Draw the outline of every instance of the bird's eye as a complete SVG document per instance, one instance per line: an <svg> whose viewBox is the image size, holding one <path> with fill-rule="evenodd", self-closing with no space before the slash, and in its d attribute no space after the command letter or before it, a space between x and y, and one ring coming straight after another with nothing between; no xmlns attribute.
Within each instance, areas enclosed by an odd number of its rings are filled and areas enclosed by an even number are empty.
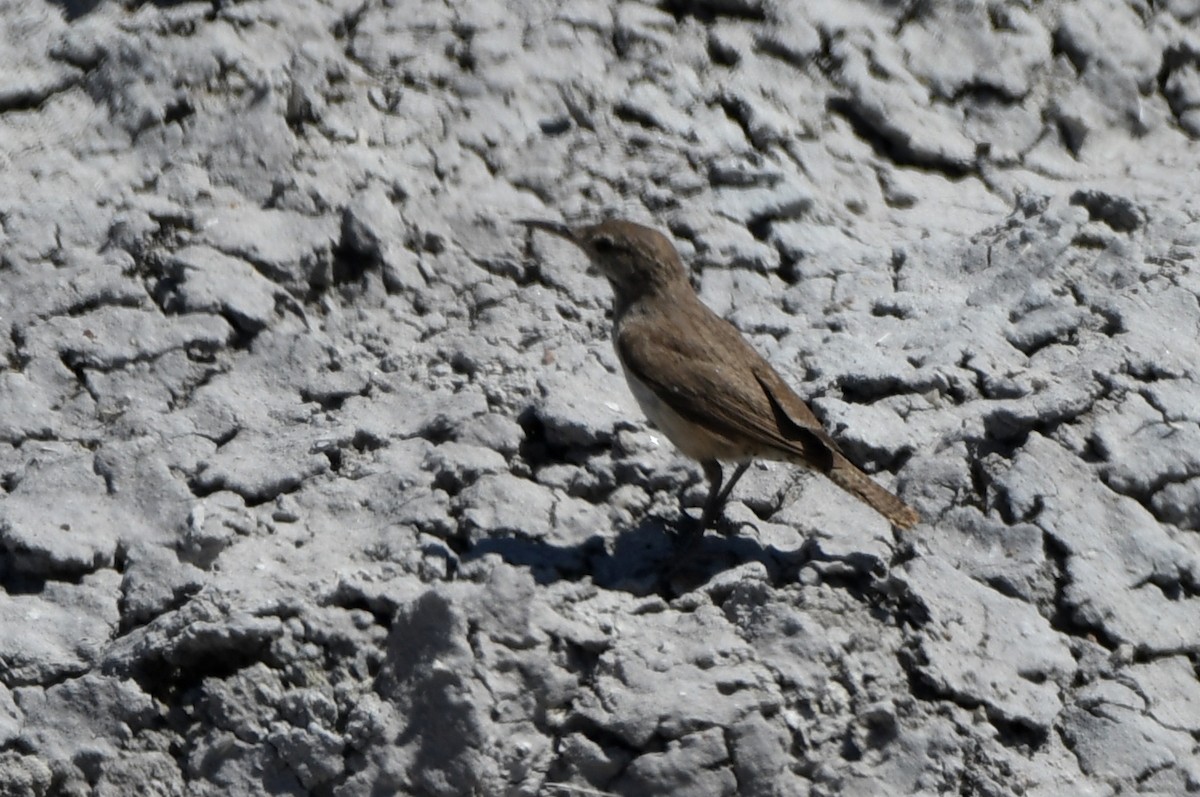
<svg viewBox="0 0 1200 797"><path fill-rule="evenodd" d="M595 250L601 254L609 254L615 252L617 248L613 240L606 236L599 236L593 240L592 244Z"/></svg>

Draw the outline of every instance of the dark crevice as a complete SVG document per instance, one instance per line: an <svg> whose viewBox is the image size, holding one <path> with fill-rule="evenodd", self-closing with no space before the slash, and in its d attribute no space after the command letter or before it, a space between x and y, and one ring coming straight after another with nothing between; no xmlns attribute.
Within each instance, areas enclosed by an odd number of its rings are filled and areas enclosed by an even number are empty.
<svg viewBox="0 0 1200 797"><path fill-rule="evenodd" d="M447 416L439 414L423 426L418 432L417 436L426 440L436 446L444 443L457 441L458 435L458 425Z"/></svg>
<svg viewBox="0 0 1200 797"><path fill-rule="evenodd" d="M1076 190L1070 198L1070 205L1083 207L1088 211L1089 220L1104 223L1114 231L1120 233L1130 233L1144 225L1146 221L1146 213L1134 201L1099 190Z"/></svg>
<svg viewBox="0 0 1200 797"><path fill-rule="evenodd" d="M988 491L993 481L981 457L976 451L969 459L969 474L971 482L973 496L965 497L964 504L976 507L982 514L986 514L988 506Z"/></svg>
<svg viewBox="0 0 1200 797"><path fill-rule="evenodd" d="M335 38L342 39L352 39L355 35L362 20L370 8L370 3L364 0L359 6L344 13L342 17L333 27L331 31Z"/></svg>
<svg viewBox="0 0 1200 797"><path fill-rule="evenodd" d="M1073 157L1078 159L1081 153L1088 134L1088 127L1083 121L1076 117L1057 110L1051 112L1051 119L1060 140Z"/></svg>
<svg viewBox="0 0 1200 797"><path fill-rule="evenodd" d="M538 124L540 129L543 134L549 137L556 137L565 134L571 129L572 121L570 115L563 115L561 116L549 117L539 120Z"/></svg>
<svg viewBox="0 0 1200 797"><path fill-rule="evenodd" d="M168 407L172 412L181 409L189 405L192 397L196 391L211 383L215 377L227 373L228 369L221 367L204 367L199 369L199 374L194 372L186 377L177 388L170 388L170 398L168 402Z"/></svg>
<svg viewBox="0 0 1200 797"><path fill-rule="evenodd" d="M324 412L335 412L340 410L348 399L356 396L361 397L369 395L371 389L367 386L359 390L334 390L316 391L306 388L302 388L299 394L302 403L316 403Z"/></svg>
<svg viewBox="0 0 1200 797"><path fill-rule="evenodd" d="M1183 655L1188 658L1197 676L1200 677L1200 662L1194 649L1186 648L1182 650L1172 649L1151 649L1139 646L1134 649L1130 658L1132 663L1141 664L1151 663L1167 659L1173 659Z"/></svg>
<svg viewBox="0 0 1200 797"><path fill-rule="evenodd" d="M986 514L989 504L987 500L989 490L996 486L988 468L988 459L997 457L1011 461L1027 439L1027 433L1012 438L966 441L973 491L980 498L974 505ZM1004 521L1011 525L1030 521L1043 511L1040 499L1036 499L1033 506L1022 517L1017 517L1004 492L999 490L994 494L994 501Z"/></svg>
<svg viewBox="0 0 1200 797"><path fill-rule="evenodd" d="M187 245L190 234L196 232L192 218L184 211L170 210L165 212L149 211L150 218L159 226L148 232L119 216L108 229L105 242L100 249L102 253L112 249L125 252L133 258L133 266L124 272L126 276L159 277L166 272L166 253L175 252Z"/></svg>
<svg viewBox="0 0 1200 797"><path fill-rule="evenodd" d="M870 312L873 317L890 317L903 320L912 318L913 314L907 306L899 305L887 299L883 299L873 302Z"/></svg>
<svg viewBox="0 0 1200 797"><path fill-rule="evenodd" d="M1173 80L1175 73L1193 64L1200 66L1200 53L1194 52L1189 46L1170 46L1164 51L1160 68L1156 77L1159 92L1164 96L1173 114L1178 118L1194 107L1195 99L1186 79L1178 81Z"/></svg>
<svg viewBox="0 0 1200 797"><path fill-rule="evenodd" d="M1051 46L1051 56L1065 56L1079 74L1087 69L1089 61L1089 53L1075 46L1075 42L1060 26L1052 32Z"/></svg>
<svg viewBox="0 0 1200 797"><path fill-rule="evenodd" d="M622 121L638 125L644 128L654 130L661 130L661 126L652 114L643 109L624 102L618 102L614 108L614 115Z"/></svg>
<svg viewBox="0 0 1200 797"><path fill-rule="evenodd" d="M767 19L765 3L754 0L662 0L657 7L674 16L677 22L681 22L688 18L693 18L707 25L719 19L728 19L761 22Z"/></svg>
<svg viewBox="0 0 1200 797"><path fill-rule="evenodd" d="M977 171L973 164L964 163L931 153L917 153L903 136L887 129L887 121L872 118L873 114L865 110L854 97L832 97L826 102L827 110L840 116L847 120L857 135L869 144L878 156L898 165L909 166L939 173L953 180L961 179Z"/></svg>
<svg viewBox="0 0 1200 797"><path fill-rule="evenodd" d="M354 587L350 581L342 580L334 591L321 605L342 608L347 611L363 611L369 613L374 619L375 623L384 629L390 631L395 618L396 606L389 601L383 600L369 600L361 590Z"/></svg>
<svg viewBox="0 0 1200 797"><path fill-rule="evenodd" d="M225 341L224 348L239 351L248 351L258 334L266 327L256 319L251 319L226 307L221 307L218 313L230 326L234 333L229 340ZM276 300L277 312L279 303ZM189 350L189 356L193 353Z"/></svg>
<svg viewBox="0 0 1200 797"><path fill-rule="evenodd" d="M101 294L88 297L66 307L63 313L54 313L55 316L64 314L70 317L80 317L103 308L111 307L139 309L143 307L143 298L130 296Z"/></svg>
<svg viewBox="0 0 1200 797"><path fill-rule="evenodd" d="M189 602L203 587L198 583L184 584L171 589L170 597L155 605L153 611L133 611L129 604L129 595L125 586L128 582L123 582L121 593L118 599L118 607L120 618L118 629L118 636L122 636L151 623L156 619L177 611Z"/></svg>
<svg viewBox="0 0 1200 797"><path fill-rule="evenodd" d="M63 365L74 374L84 388L98 401L99 397L90 386L87 374L88 370L106 374L123 370L132 366L156 362L167 356L182 350L190 361L212 364L223 343L215 341L194 340L178 346L159 351L147 352L139 352L131 356L120 356L109 359L100 359L90 352L70 348L60 351L59 358ZM82 336L94 338L94 333L85 329Z"/></svg>
<svg viewBox="0 0 1200 797"><path fill-rule="evenodd" d="M452 27L452 31L458 40L447 47L447 55L456 63L460 70L468 74L474 73L478 65L478 60L470 47L475 34L475 28L455 23Z"/></svg>
<svg viewBox="0 0 1200 797"><path fill-rule="evenodd" d="M491 257L478 257L472 258L472 262L490 274L511 281L519 287L525 287L536 284L552 290L555 286L545 280L540 261L527 250L526 260L520 261L514 258L501 256Z"/></svg>
<svg viewBox="0 0 1200 797"><path fill-rule="evenodd" d="M724 94L717 99L728 118L740 127L746 140L753 143L756 139L752 132L751 119L751 110L746 102L739 98Z"/></svg>
<svg viewBox="0 0 1200 797"><path fill-rule="evenodd" d="M889 262L889 266L892 274L892 288L894 292L900 293L902 288L901 283L901 274L908 260L908 254L903 248L893 248ZM902 318L908 316L907 311L905 313L897 316Z"/></svg>
<svg viewBox="0 0 1200 797"><path fill-rule="evenodd" d="M1040 750L1049 741L1049 728L1037 727L1021 720L1002 717L988 707L986 711L990 723L995 728L997 733L996 740L1006 747L1032 752Z"/></svg>
<svg viewBox="0 0 1200 797"><path fill-rule="evenodd" d="M1160 572L1154 572L1142 581L1132 585L1135 590L1147 586L1152 586L1158 589L1166 601L1177 602L1197 597L1196 590L1192 588L1175 575L1170 575Z"/></svg>
<svg viewBox="0 0 1200 797"><path fill-rule="evenodd" d="M928 18L933 10L933 6L923 0L903 0L896 3L894 7L897 13L890 32L893 37L898 37L911 25Z"/></svg>
<svg viewBox="0 0 1200 797"><path fill-rule="evenodd" d="M101 554L95 554L90 562L71 562L57 563L49 559L44 551L31 551L20 543L0 545L0 560L3 564L0 570L0 583L9 593L37 594L43 591L47 582L81 585L85 576L108 567ZM58 531L70 531L69 524L58 526Z"/></svg>
<svg viewBox="0 0 1200 797"><path fill-rule="evenodd" d="M1092 312L1099 316L1104 321L1097 330L1102 334L1110 338L1124 333L1128 331L1125 325L1121 312L1113 308L1095 307L1091 307Z"/></svg>
<svg viewBox="0 0 1200 797"><path fill-rule="evenodd" d="M91 384L86 368L79 361L84 358L78 356L78 352L66 351L60 354L60 360L67 369L72 372L81 389L89 394L94 402L99 403L100 397Z"/></svg>
<svg viewBox="0 0 1200 797"><path fill-rule="evenodd" d="M1025 595L1020 585L1016 583L1008 576L993 576L982 580L985 584L1000 594L1013 599L1024 601Z"/></svg>
<svg viewBox="0 0 1200 797"><path fill-rule="evenodd" d="M1020 33L1023 23L1020 25L1014 21L1010 15L1012 12L1008 7L1002 6L987 6L988 21L992 31L998 33Z"/></svg>
<svg viewBox="0 0 1200 797"><path fill-rule="evenodd" d="M0 113L27 111L37 110L55 95L61 93L78 84L80 80L76 74L62 75L51 84L43 86L29 86L0 92Z"/></svg>
<svg viewBox="0 0 1200 797"><path fill-rule="evenodd" d="M846 728L841 738L840 744L838 746L838 752L842 760L847 762L854 763L861 761L866 751L861 747L856 738L858 732L858 728L851 726Z"/></svg>
<svg viewBox="0 0 1200 797"><path fill-rule="evenodd" d="M1095 398L1085 406L1071 406L1063 407L1056 416L1029 418L1018 408L999 406L984 415L982 421L987 441L997 447L1012 450L1022 447L1026 442L1030 434L1035 432L1044 437L1053 437L1062 425L1071 423L1092 409Z"/></svg>
<svg viewBox="0 0 1200 797"><path fill-rule="evenodd" d="M713 62L721 66L730 67L736 66L741 60L741 55L736 48L730 45L711 31L707 41L707 49L709 56Z"/></svg>
<svg viewBox="0 0 1200 797"><path fill-rule="evenodd" d="M186 312L184 304L180 297L179 292L184 280L173 276L163 276L155 278L148 274L143 274L143 280L146 284L146 290L151 300L164 315L178 315Z"/></svg>
<svg viewBox="0 0 1200 797"><path fill-rule="evenodd" d="M431 529L425 531L441 540L459 561L469 559L475 547L470 541L467 532L461 528L461 511L451 506L450 518L456 523L457 530L450 533L436 533Z"/></svg>
<svg viewBox="0 0 1200 797"><path fill-rule="evenodd" d="M558 792L565 796L573 793L598 795L611 793L611 788L624 774L627 764L645 752L630 745L622 737L593 723L588 723L573 729L579 732L600 750L609 761L625 762L625 766L619 766L607 779L594 782L589 781L589 788L579 789L565 787L567 782L578 773L578 766L572 755L568 754L561 755L551 762L544 781L547 785L560 783L564 786L557 789L551 788L547 794ZM557 727L542 729L548 737L558 736L564 732Z"/></svg>
<svg viewBox="0 0 1200 797"><path fill-rule="evenodd" d="M1182 373L1172 371L1156 362L1150 356L1136 360L1126 359L1119 372L1143 383L1150 384L1160 381L1180 378Z"/></svg>
<svg viewBox="0 0 1200 797"><path fill-rule="evenodd" d="M1084 463L1094 465L1103 463L1109 461L1109 453L1100 443L1100 442L1095 434L1086 436L1084 441L1082 450L1077 454Z"/></svg>
<svg viewBox="0 0 1200 797"><path fill-rule="evenodd" d="M1110 245L1110 241L1104 235L1097 235L1094 229L1090 229L1085 227L1071 239L1071 246L1077 249L1084 250L1089 250L1097 252L1107 250Z"/></svg>
<svg viewBox="0 0 1200 797"><path fill-rule="evenodd" d="M959 85L952 94L945 98L951 104L958 105L969 102L977 106L990 106L999 105L1008 106L1018 104L1024 100L1024 95L1016 94L1008 90L1004 86L981 80L977 80Z"/></svg>
<svg viewBox="0 0 1200 797"><path fill-rule="evenodd" d="M771 230L771 226L774 220L771 216L765 215L761 215L751 218L747 223L746 228L757 241L764 241L770 236Z"/></svg>
<svg viewBox="0 0 1200 797"><path fill-rule="evenodd" d="M1144 771L1138 773L1134 780L1138 787L1137 792L1149 794L1156 793L1164 793L1157 789L1144 789L1143 787L1150 782L1152 778L1161 773L1175 768L1179 766L1178 762L1171 760L1158 762L1149 764ZM1193 781L1188 777L1188 791L1192 791Z"/></svg>
<svg viewBox="0 0 1200 797"><path fill-rule="evenodd" d="M91 12L100 5L101 0L51 0L52 3L60 8L66 21L71 22Z"/></svg>
<svg viewBox="0 0 1200 797"><path fill-rule="evenodd" d="M479 478L479 472L470 473L460 472L450 468L437 470L433 474L432 485L435 489L442 490L452 499L458 497L464 489Z"/></svg>
<svg viewBox="0 0 1200 797"><path fill-rule="evenodd" d="M206 365L212 365L216 363L218 354L224 346L224 341L211 341L195 340L185 344L182 348L187 359L191 362ZM177 349L173 349L161 353L150 359L155 360L162 356L168 355Z"/></svg>
<svg viewBox="0 0 1200 797"><path fill-rule="evenodd" d="M1013 332L1006 336L1007 342L1030 359L1043 350L1055 345L1078 346L1078 330L1075 326L1067 329L1048 328L1035 335L1031 334L1025 339Z"/></svg>
<svg viewBox="0 0 1200 797"><path fill-rule="evenodd" d="M1116 480L1109 468L1103 468L1100 472L1100 481L1113 492L1130 498L1142 505L1147 511L1158 519L1163 520L1160 512L1156 510L1153 504L1153 498L1168 485L1185 483L1200 477L1200 474L1185 470L1178 472L1158 473L1145 485L1131 481L1127 482ZM1105 454L1094 436L1088 440L1101 455ZM1106 455L1104 462L1109 461Z"/></svg>
<svg viewBox="0 0 1200 797"><path fill-rule="evenodd" d="M386 440L364 430L358 429L351 440L351 445L359 452L367 452L385 448L388 444Z"/></svg>
<svg viewBox="0 0 1200 797"><path fill-rule="evenodd" d="M790 286L794 286L799 284L803 278L800 267L801 258L790 252L781 251L779 247L776 247L780 257L778 268L776 272L780 279L786 284Z"/></svg>
<svg viewBox="0 0 1200 797"><path fill-rule="evenodd" d="M203 479L203 471L186 481L190 490L196 498L203 498L223 490L227 490L240 496L245 502L248 508L256 507L274 500L282 495L294 493L302 487L304 481L299 477L292 475L278 479L260 490L240 490L222 478L207 480Z"/></svg>
<svg viewBox="0 0 1200 797"><path fill-rule="evenodd" d="M192 651L186 656L178 656L178 663L168 662L163 656L151 654L137 662L135 671L128 673L144 692L153 696L167 706L177 707L189 704L200 695L196 691L207 680L227 680L246 668L261 663L272 641L265 638L250 648L245 647L245 641L240 639L222 649L218 647Z"/></svg>
<svg viewBox="0 0 1200 797"><path fill-rule="evenodd" d="M866 746L865 752L872 751L878 751L882 753L902 737L902 729L895 716L885 714L881 715L869 712L862 716L862 722L867 732L863 740ZM848 688L850 694L854 694L855 684L849 684Z"/></svg>
<svg viewBox="0 0 1200 797"><path fill-rule="evenodd" d="M1068 604L1066 593L1070 580L1068 569L1069 551L1060 541L1051 534L1043 531L1043 548L1046 561L1053 566L1054 582L1054 593L1053 612L1048 619L1052 629L1069 636L1087 639L1096 643L1111 651L1115 651L1120 644L1102 627L1083 623L1078 620L1073 607Z"/></svg>
<svg viewBox="0 0 1200 797"><path fill-rule="evenodd" d="M610 646L607 641L602 643L576 642L551 632L550 651L562 657L564 664L576 677L581 687L594 688L601 656Z"/></svg>
<svg viewBox="0 0 1200 797"><path fill-rule="evenodd" d="M519 446L519 454L528 467L534 472L547 465L566 463L571 464L581 464L587 460L587 453L578 446L567 446L553 444L548 440L544 424L533 407L528 407L516 418L525 433ZM604 446L604 450L608 450L608 446Z"/></svg>
<svg viewBox="0 0 1200 797"><path fill-rule="evenodd" d="M898 652L898 659L907 677L911 694L918 700L928 703L950 702L971 713L982 708L990 723L997 731L996 739L1007 747L1035 751L1042 748L1050 738L1048 729L1034 726L1022 719L1003 716L991 705L972 696L959 693L935 683L923 670L930 665L920 647L918 638L913 638Z"/></svg>
<svg viewBox="0 0 1200 797"><path fill-rule="evenodd" d="M882 584L881 577L885 574L886 566L877 556L865 553L851 553L833 556L822 551L818 542L808 539L794 555L797 572L805 567L815 569L820 575L820 582L828 587L844 593L860 603L870 607L875 619L894 618L903 611L894 594ZM794 579L786 578L785 583L792 583Z"/></svg>
<svg viewBox="0 0 1200 797"><path fill-rule="evenodd" d="M374 255L358 251L347 244L344 238L332 252L332 259L328 281L321 279L318 271L314 271L315 278L310 284L309 294L306 298L310 303L327 290L349 284L358 283L367 272L378 267L380 263Z"/></svg>
<svg viewBox="0 0 1200 797"><path fill-rule="evenodd" d="M1092 315L1098 317L1100 323L1093 321L1091 327L1107 337L1113 337L1126 331L1124 320L1120 311L1116 307L1099 305L1094 302L1089 302L1083 289L1075 281L1068 281L1065 286L1077 306L1087 309Z"/></svg>
<svg viewBox="0 0 1200 797"><path fill-rule="evenodd" d="M9 596L26 595L37 595L43 593L49 580L45 574L26 571L12 566L11 557L8 551L4 550L4 556L0 568L0 591Z"/></svg>
<svg viewBox="0 0 1200 797"><path fill-rule="evenodd" d="M892 596L893 606L892 616L895 620L895 627L917 633L932 622L929 612L929 607L912 593L911 587L892 576L883 585ZM904 647L900 648L901 662L917 666L929 665L924 653L914 646L916 636Z"/></svg>
<svg viewBox="0 0 1200 797"><path fill-rule="evenodd" d="M180 122L189 117L194 115L196 111L189 98L185 95L181 95L173 101L165 106L163 110L163 124L167 125Z"/></svg>
<svg viewBox="0 0 1200 797"><path fill-rule="evenodd" d="M885 399L897 396L909 395L913 392L900 378L893 376L870 376L858 374L844 374L837 377L836 384L844 401L850 404L869 405Z"/></svg>
<svg viewBox="0 0 1200 797"><path fill-rule="evenodd" d="M25 335L15 323L10 326L9 334L12 345L12 370L22 373L32 360L32 356L26 351L26 342Z"/></svg>

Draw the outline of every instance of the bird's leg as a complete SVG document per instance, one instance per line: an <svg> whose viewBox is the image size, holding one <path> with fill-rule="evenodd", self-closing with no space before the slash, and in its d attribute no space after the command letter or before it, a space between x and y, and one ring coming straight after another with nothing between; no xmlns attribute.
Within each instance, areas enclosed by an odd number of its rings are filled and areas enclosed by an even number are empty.
<svg viewBox="0 0 1200 797"><path fill-rule="evenodd" d="M702 463L704 473L710 484L710 490L702 513L700 529L704 530L710 527L718 517L736 483L746 471L750 463L746 462L739 465L723 488L721 486L723 474L720 464L715 460L710 460Z"/></svg>
<svg viewBox="0 0 1200 797"><path fill-rule="evenodd" d="M748 469L751 462L747 461L740 464L731 476L716 500L716 506L718 509L723 507L727 501L735 485Z"/></svg>
<svg viewBox="0 0 1200 797"><path fill-rule="evenodd" d="M735 484L746 471L750 463L746 462L739 465L722 490L723 472L718 460L708 460L701 463L705 475L710 486L700 521L688 531L683 539L682 549L675 553L676 561L669 572L676 573L683 562L689 558L693 550L702 540L705 532L717 519Z"/></svg>

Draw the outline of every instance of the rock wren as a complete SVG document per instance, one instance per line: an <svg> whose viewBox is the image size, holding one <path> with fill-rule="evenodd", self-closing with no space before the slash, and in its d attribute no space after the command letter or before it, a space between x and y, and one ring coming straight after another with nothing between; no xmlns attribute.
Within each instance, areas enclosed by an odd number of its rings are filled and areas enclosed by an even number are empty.
<svg viewBox="0 0 1200 797"><path fill-rule="evenodd" d="M521 220L524 224L570 241L585 252L594 266L610 281L614 294L613 335L615 348L631 390L646 416L682 453L700 462L710 485L701 520L701 530L714 522L733 488L753 458L790 462L818 471L901 528L910 528L919 521L918 513L851 463L809 408L733 325L718 316L694 293L676 249L663 234L639 224L617 220L575 228L549 221ZM721 461L741 463L723 488Z"/></svg>

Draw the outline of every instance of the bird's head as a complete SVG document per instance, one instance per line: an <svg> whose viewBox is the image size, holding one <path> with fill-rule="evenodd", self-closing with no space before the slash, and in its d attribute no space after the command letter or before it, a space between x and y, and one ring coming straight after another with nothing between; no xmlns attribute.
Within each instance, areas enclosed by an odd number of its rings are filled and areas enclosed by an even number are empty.
<svg viewBox="0 0 1200 797"><path fill-rule="evenodd" d="M586 253L592 266L607 278L612 285L618 302L630 302L646 294L662 290L680 282L687 284L686 274L677 252L668 238L654 229L628 221L612 220L589 226L571 227L560 223L538 220L522 220L520 223L570 241Z"/></svg>

